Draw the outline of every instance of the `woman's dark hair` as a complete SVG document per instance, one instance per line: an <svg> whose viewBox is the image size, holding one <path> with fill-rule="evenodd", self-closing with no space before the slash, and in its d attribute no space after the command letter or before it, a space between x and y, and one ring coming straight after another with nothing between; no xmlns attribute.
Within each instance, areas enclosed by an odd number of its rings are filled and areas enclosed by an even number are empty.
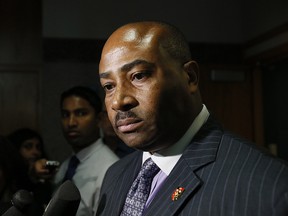
<svg viewBox="0 0 288 216"><path fill-rule="evenodd" d="M24 162L19 152L11 142L6 138L2 136L0 136L0 168L3 172L3 176L5 179L6 185L5 183L4 189L5 189L11 192L11 194L14 194L17 190L22 189L30 189L30 182L26 171L26 167ZM1 191L0 195L2 196L3 191Z"/></svg>
<svg viewBox="0 0 288 216"><path fill-rule="evenodd" d="M19 150L23 142L29 139L31 139L35 138L39 140L40 145L42 154L44 154L44 151L43 140L39 133L36 131L29 128L20 128L13 132L9 135L8 134L8 138L18 150Z"/></svg>

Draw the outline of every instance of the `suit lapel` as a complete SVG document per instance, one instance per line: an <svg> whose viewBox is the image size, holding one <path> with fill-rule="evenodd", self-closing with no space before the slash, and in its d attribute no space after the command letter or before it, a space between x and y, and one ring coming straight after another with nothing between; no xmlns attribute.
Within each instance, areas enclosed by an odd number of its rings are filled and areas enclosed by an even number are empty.
<svg viewBox="0 0 288 216"><path fill-rule="evenodd" d="M114 203L110 203L108 208L114 208L113 212L118 213L114 215L120 215L123 206L128 192L141 167L142 157L142 152L135 152L131 158L130 156L131 160L126 160L126 165L122 166L117 175L116 174L117 177L113 179L113 182L111 182L112 188L108 190L112 193L107 197L110 197L110 201Z"/></svg>
<svg viewBox="0 0 288 216"><path fill-rule="evenodd" d="M219 145L219 143L223 133L215 123L210 119L203 126L192 141L191 143L184 152L182 156L172 171L163 184L148 208L147 208L145 216L151 215L173 215L180 211L182 206L184 207L188 200L192 198L194 194L196 194L202 184L202 180L196 175L195 176L195 171L198 170L215 161L216 156ZM178 199L173 201L171 196L178 187L182 187L184 191Z"/></svg>
<svg viewBox="0 0 288 216"><path fill-rule="evenodd" d="M145 216L151 215L174 215L174 214L191 194L195 193L201 185L200 181L194 174L186 175L192 171L183 160L176 165L182 168L178 172L173 171L166 180L158 192L148 208L147 208ZM179 199L175 201L172 200L172 195L178 187L184 188L184 191ZM164 214L164 212L169 212L169 214Z"/></svg>

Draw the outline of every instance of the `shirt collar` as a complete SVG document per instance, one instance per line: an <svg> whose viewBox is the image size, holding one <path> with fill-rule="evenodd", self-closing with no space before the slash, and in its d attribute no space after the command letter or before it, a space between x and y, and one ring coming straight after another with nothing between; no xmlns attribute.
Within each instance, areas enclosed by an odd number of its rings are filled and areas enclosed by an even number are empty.
<svg viewBox="0 0 288 216"><path fill-rule="evenodd" d="M159 153L150 154L150 152L143 152L142 165L144 161L151 157L152 159L163 172L168 176L182 155L185 149L198 131L207 120L210 114L209 113L204 103L201 111L195 119L184 135L175 144L168 148L163 152Z"/></svg>
<svg viewBox="0 0 288 216"><path fill-rule="evenodd" d="M82 162L87 159L90 155L94 153L95 152L94 148L95 149L101 148L101 139L96 140L95 142L88 146L83 149L76 154L76 156L80 161L81 162Z"/></svg>

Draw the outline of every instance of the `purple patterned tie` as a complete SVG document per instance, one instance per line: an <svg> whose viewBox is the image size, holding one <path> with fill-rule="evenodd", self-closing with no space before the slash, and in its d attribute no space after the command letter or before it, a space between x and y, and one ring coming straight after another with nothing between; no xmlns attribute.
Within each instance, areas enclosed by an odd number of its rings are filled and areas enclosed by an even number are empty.
<svg viewBox="0 0 288 216"><path fill-rule="evenodd" d="M137 177L134 181L127 195L124 206L122 211L121 216L141 216L145 206L147 199L149 195L151 184L154 177L160 169L159 168L152 160L153 159L149 158L144 163Z"/></svg>

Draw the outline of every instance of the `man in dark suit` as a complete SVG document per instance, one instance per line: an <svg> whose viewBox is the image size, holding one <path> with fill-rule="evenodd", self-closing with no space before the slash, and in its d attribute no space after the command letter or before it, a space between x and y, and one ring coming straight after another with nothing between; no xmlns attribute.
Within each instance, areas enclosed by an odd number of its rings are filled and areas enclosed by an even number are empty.
<svg viewBox="0 0 288 216"><path fill-rule="evenodd" d="M109 38L104 46L99 67L100 80L105 92L105 102L109 118L118 136L129 146L138 150L112 165L107 172L101 190L100 201L97 215L109 216L124 215L167 216L171 215L216 216L270 216L274 215L281 216L288 215L288 166L279 160L258 150L256 146L224 130L210 115L206 107L202 102L199 87L199 75L197 63L192 60L189 47L182 34L173 26L158 22L139 22L125 25L116 30ZM141 167L148 167L148 163L153 165L153 176L150 168L146 173Z"/></svg>

